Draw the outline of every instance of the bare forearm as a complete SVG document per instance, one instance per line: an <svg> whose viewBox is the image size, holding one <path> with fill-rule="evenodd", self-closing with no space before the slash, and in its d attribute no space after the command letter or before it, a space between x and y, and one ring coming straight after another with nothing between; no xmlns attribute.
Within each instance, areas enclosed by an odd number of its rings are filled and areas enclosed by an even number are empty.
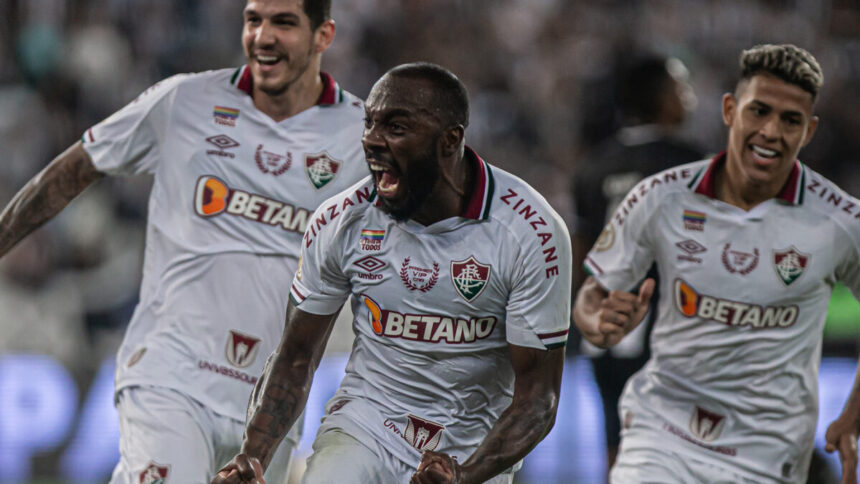
<svg viewBox="0 0 860 484"><path fill-rule="evenodd" d="M105 176L96 170L87 154L80 143L76 143L65 152L56 158L51 163L24 186L9 203L0 215L0 258L4 255L22 239L61 211L73 199L96 180Z"/></svg>
<svg viewBox="0 0 860 484"><path fill-rule="evenodd" d="M274 354L267 364L263 374L258 382L249 405L249 412L242 452L259 459L266 468L274 452L280 442L293 426L304 408L316 366L308 355L290 355L282 350Z"/></svg>
<svg viewBox="0 0 860 484"><path fill-rule="evenodd" d="M262 375L255 387L249 405L245 435L241 451L249 456L258 458L263 465L267 467L276 448L295 423L305 406L315 370L319 364L337 314L321 316L302 312L290 304L287 309L287 319L280 346L267 362Z"/></svg>
<svg viewBox="0 0 860 484"><path fill-rule="evenodd" d="M524 457L542 440L551 429L555 420L557 400L554 396L547 396L547 398L520 403L514 402L501 416L477 450L463 463L464 482L473 483L481 483L507 470Z"/></svg>

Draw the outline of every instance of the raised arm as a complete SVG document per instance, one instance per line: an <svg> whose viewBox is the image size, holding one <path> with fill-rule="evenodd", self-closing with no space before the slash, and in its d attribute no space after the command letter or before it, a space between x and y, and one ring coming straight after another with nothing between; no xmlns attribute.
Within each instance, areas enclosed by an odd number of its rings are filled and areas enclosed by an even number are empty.
<svg viewBox="0 0 860 484"><path fill-rule="evenodd" d="M585 339L598 347L607 348L616 344L627 334L640 324L648 310L648 305L654 290L655 281L649 278L641 286L638 294L621 291L608 291L599 284L593 277L589 276L578 292L573 311L574 322Z"/></svg>
<svg viewBox="0 0 860 484"><path fill-rule="evenodd" d="M539 443L554 425L558 403L564 359L564 348L544 350L514 345L509 345L511 359L515 376L514 393L512 403L502 414L478 448L465 462L459 464L449 455L436 452L425 452L417 471L411 479L410 484L451 483L481 483L505 471L521 459Z"/></svg>
<svg viewBox="0 0 860 484"><path fill-rule="evenodd" d="M4 255L26 236L59 213L66 205L95 181L101 178L105 175L97 171L81 142L77 142L57 157L46 167L28 182L14 197L0 215L0 258Z"/></svg>
<svg viewBox="0 0 860 484"><path fill-rule="evenodd" d="M314 373L320 361L337 315L316 315L297 309L292 303L288 305L284 332L279 347L268 359L263 372L254 389L249 404L245 435L240 454L220 470L211 483L220 484L254 483L261 477L279 443L292 427L303 410L307 400ZM255 471L254 466L260 464L260 468Z"/></svg>

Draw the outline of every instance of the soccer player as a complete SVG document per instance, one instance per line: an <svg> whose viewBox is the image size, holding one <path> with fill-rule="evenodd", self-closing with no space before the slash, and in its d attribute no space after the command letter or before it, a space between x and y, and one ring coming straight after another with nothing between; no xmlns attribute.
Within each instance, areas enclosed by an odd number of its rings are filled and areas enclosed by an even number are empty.
<svg viewBox="0 0 860 484"><path fill-rule="evenodd" d="M14 197L0 217L0 255L59 211L90 184L106 175L148 173L155 176L149 206L145 261L140 299L117 356L116 399L121 431L121 459L114 472L112 483L205 483L240 447L248 399L266 358L280 339L286 298L281 288L288 287L297 268L302 234L318 204L367 175L360 142L363 114L360 100L342 90L329 75L320 72L321 56L336 34L328 0L249 0L245 7L242 40L248 64L240 68L174 76L150 88L129 105L87 131L81 140L55 159ZM283 474L297 433L285 441L276 471ZM272 482L283 482L284 476L271 475Z"/></svg>
<svg viewBox="0 0 860 484"><path fill-rule="evenodd" d="M809 142L819 122L812 109L822 82L822 71L812 55L792 45L761 45L741 53L741 73L734 92L723 96L722 113L728 132L727 149L716 157L670 169L643 180L627 195L584 262L591 275L579 292L574 311L576 325L591 343L610 348L640 323L655 284L648 280L637 293L627 293L655 260L660 271L660 311L652 336L652 357L627 384L620 405L623 427L620 453L610 476L614 484L649 482L771 482L788 483L805 482L812 450L817 416L817 374L821 351L822 329L833 283L841 281L860 297L860 226L856 225L860 203L796 159L800 150ZM828 448L840 450L844 482L856 482L857 434L860 411L860 392L855 384L844 413L827 431Z"/></svg>
<svg viewBox="0 0 860 484"><path fill-rule="evenodd" d="M305 235L301 266L292 284L283 340L254 390L242 452L212 480L214 484L256 482L255 466L265 467L278 440L289 430L305 404L314 371L325 346L334 315L351 294L356 338L342 385L328 404L305 475L305 483L432 482L511 483L514 467L547 433L555 420L569 319L570 241L562 220L538 193L516 177L488 164L463 143L469 117L466 89L452 73L432 63L403 64L389 71L374 85L367 101L363 146L372 176L321 205Z"/></svg>

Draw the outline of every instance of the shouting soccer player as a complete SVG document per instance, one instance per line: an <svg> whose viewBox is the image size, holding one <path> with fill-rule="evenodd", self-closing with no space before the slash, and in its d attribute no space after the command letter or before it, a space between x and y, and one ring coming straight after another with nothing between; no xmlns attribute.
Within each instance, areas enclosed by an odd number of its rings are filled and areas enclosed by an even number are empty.
<svg viewBox="0 0 860 484"><path fill-rule="evenodd" d="M360 100L340 89L330 75L320 72L321 56L333 40L336 28L330 17L330 0L249 0L244 10L243 44L248 64L240 68L174 76L150 88L129 105L85 133L83 139L58 157L15 196L0 218L0 256L23 237L59 212L70 200L103 175L148 173L155 176L149 206L145 262L140 299L117 357L116 398L121 434L121 459L114 472L111 483L206 482L240 447L248 397L268 355L280 339L286 298L281 288L288 287L297 268L302 234L318 204L367 175L360 142L363 111ZM285 443L269 480L283 482L296 432Z"/></svg>
<svg viewBox="0 0 860 484"><path fill-rule="evenodd" d="M810 140L819 122L812 109L823 79L819 65L810 53L791 45L762 45L741 53L741 75L734 92L723 97L723 118L729 132L725 151L713 159L680 166L645 179L627 195L584 262L591 275L578 295L574 312L576 324L589 341L605 348L614 345L641 321L655 283L647 281L637 294L627 293L655 260L660 271L660 310L652 337L652 356L644 368L630 379L619 406L623 425L620 454L610 476L614 484L649 482L682 483L697 482L804 483L812 452L817 415L817 376L824 320L833 283L840 280L860 296L860 229L856 222L860 203L797 160L797 154ZM828 450L840 450L844 483L856 483L858 423L860 419L860 391L856 384L842 415L827 431Z"/></svg>
<svg viewBox="0 0 860 484"><path fill-rule="evenodd" d="M556 414L568 327L571 255L569 237L561 219L537 192L515 177L488 164L463 143L468 119L468 101L465 87L453 74L434 64L417 63L394 67L374 85L367 102L363 146L372 176L321 205L304 236L302 264L292 285L284 336L278 351L271 357L253 396L242 452L212 480L214 484L254 482L271 457L275 444L290 429L303 407L335 314L351 294L356 338L342 385L329 403L308 464L304 483L484 482L510 483L518 462L548 433Z"/></svg>

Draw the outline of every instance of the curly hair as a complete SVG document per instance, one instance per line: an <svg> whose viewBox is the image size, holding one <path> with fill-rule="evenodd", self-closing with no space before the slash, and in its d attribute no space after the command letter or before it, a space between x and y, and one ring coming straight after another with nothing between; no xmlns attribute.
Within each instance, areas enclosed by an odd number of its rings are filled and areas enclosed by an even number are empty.
<svg viewBox="0 0 860 484"><path fill-rule="evenodd" d="M823 83L823 74L820 66L812 54L805 50L794 45L788 44L777 45L767 44L756 46L742 52L740 56L741 80L747 80L757 74L764 72L775 76L788 83L793 84L810 93L814 101Z"/></svg>

